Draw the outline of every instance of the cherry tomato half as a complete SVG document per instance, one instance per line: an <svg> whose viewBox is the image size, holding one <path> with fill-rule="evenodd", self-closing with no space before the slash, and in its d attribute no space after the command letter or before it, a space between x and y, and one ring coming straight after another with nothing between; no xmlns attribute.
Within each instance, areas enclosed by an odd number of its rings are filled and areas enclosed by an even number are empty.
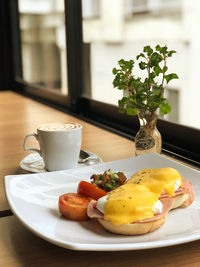
<svg viewBox="0 0 200 267"><path fill-rule="evenodd" d="M66 218L71 220L80 221L86 220L89 219L87 215L87 208L89 203L92 199L91 197L85 196L81 194L77 193L66 193L68 194L64 194L59 197L59 210L62 215Z"/></svg>
<svg viewBox="0 0 200 267"><path fill-rule="evenodd" d="M78 186L77 192L84 195L91 197L96 200L97 200L102 197L106 195L106 192L100 188L90 183L85 181L81 181Z"/></svg>

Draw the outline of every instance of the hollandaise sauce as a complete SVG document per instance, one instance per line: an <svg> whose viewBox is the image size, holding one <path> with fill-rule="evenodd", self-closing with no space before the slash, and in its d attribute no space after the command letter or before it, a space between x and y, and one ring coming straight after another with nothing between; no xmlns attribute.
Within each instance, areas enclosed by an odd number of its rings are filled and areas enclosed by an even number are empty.
<svg viewBox="0 0 200 267"><path fill-rule="evenodd" d="M176 169L170 168L161 168L159 169L145 169L138 172L131 177L127 182L127 183L131 183L138 184L146 186L153 192L157 194L160 194L165 193L169 195L173 196L176 190L177 185L178 183L178 187L183 186L182 182L182 178L180 174Z"/></svg>
<svg viewBox="0 0 200 267"><path fill-rule="evenodd" d="M150 218L154 217L153 208L154 205L158 200L159 195L152 192L146 187L141 185L135 184L125 184L120 187L114 190L110 193L104 209L104 219L110 221L115 224L122 224L131 223Z"/></svg>

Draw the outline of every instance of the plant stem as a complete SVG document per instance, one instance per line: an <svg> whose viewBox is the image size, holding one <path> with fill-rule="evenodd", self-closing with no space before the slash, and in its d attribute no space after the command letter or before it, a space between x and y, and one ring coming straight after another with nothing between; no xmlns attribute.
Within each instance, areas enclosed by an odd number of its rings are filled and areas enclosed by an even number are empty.
<svg viewBox="0 0 200 267"><path fill-rule="evenodd" d="M159 91L159 96L163 96L163 90L164 78L166 70L166 57L167 59L166 55L163 55L164 64L163 69L163 75L161 85Z"/></svg>
<svg viewBox="0 0 200 267"><path fill-rule="evenodd" d="M148 77L148 85L147 98L147 102L149 102L150 91L151 87L150 78L150 72L151 60L149 56L148 59L147 67Z"/></svg>
<svg viewBox="0 0 200 267"><path fill-rule="evenodd" d="M163 56L164 61L163 74L163 76L161 86L163 87L164 82L164 78L166 70L166 55Z"/></svg>

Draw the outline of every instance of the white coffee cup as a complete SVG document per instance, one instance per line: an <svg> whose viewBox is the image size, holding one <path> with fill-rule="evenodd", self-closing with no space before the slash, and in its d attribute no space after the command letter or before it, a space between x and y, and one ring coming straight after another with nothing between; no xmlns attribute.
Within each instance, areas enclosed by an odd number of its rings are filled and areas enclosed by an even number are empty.
<svg viewBox="0 0 200 267"><path fill-rule="evenodd" d="M48 123L46 124L42 124L37 127L37 133L31 133L26 136L24 142L24 150L29 151L34 151L38 152L43 159L45 166L46 171L54 171L68 169L76 167L78 162L81 147L82 137L82 125L77 123ZM27 139L32 136L35 137L39 144L40 149L35 148L27 147Z"/></svg>

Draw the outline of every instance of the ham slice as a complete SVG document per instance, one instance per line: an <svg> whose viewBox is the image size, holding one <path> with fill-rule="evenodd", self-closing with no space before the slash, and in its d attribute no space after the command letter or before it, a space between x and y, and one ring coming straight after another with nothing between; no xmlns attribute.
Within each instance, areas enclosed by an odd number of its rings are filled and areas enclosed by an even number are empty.
<svg viewBox="0 0 200 267"><path fill-rule="evenodd" d="M136 222L138 223L142 223L153 222L158 220L164 217L166 217L171 208L173 204L174 200L173 198L164 198L159 200L163 203L161 204L163 204L162 211L161 213L155 215L154 217L147 219Z"/></svg>
<svg viewBox="0 0 200 267"><path fill-rule="evenodd" d="M89 203L87 210L87 214L89 218L95 218L99 219L97 218L102 218L103 220L104 216L96 207L96 205L97 201L95 200L91 200Z"/></svg>
<svg viewBox="0 0 200 267"><path fill-rule="evenodd" d="M182 179L184 187L188 188L187 189L187 190L186 194L187 192L189 196L187 200L183 203L182 207L184 208L189 206L194 200L195 198L195 194L194 189L192 185L187 179L183 178Z"/></svg>
<svg viewBox="0 0 200 267"><path fill-rule="evenodd" d="M174 200L173 198L163 198L161 201L163 205L162 212L158 214L157 214L153 217L148 219L142 220L136 223L142 223L153 222L158 220L164 217L166 217L173 204ZM96 209L96 202L98 201L93 200L89 203L88 207L87 212L88 217L92 218L103 219L104 217L104 216L100 211Z"/></svg>
<svg viewBox="0 0 200 267"><path fill-rule="evenodd" d="M194 189L192 185L187 179L183 178L182 179L183 187L181 187L176 191L174 196L172 197L166 194L161 195L159 199L161 200L165 198L173 198L177 196L179 196L183 194L188 194L188 198L183 204L181 207L185 208L189 206L194 200L195 196Z"/></svg>

